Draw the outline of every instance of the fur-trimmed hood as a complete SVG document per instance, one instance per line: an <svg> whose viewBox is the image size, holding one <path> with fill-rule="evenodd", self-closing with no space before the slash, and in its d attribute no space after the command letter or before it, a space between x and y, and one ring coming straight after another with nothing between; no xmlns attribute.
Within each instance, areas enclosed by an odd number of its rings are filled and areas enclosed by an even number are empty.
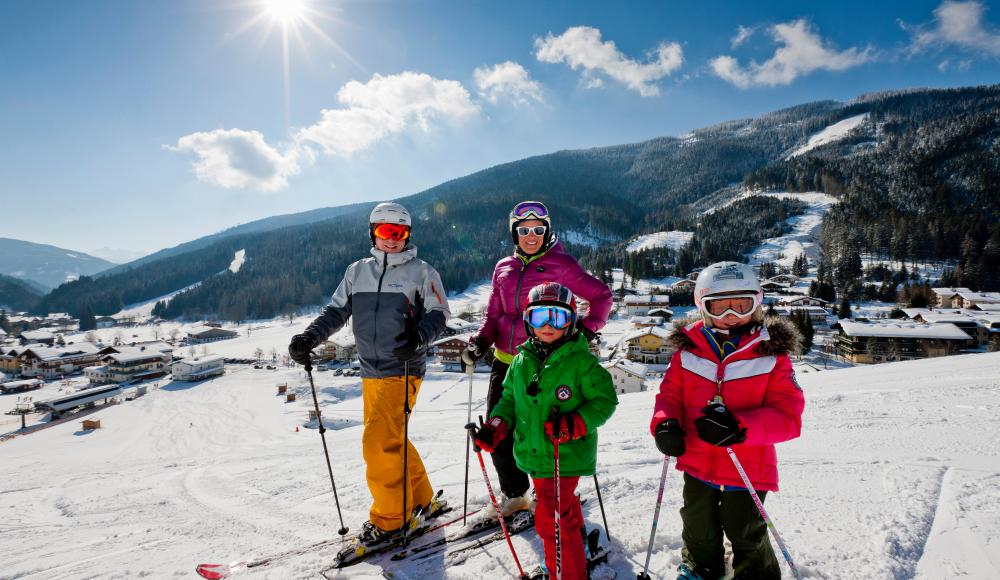
<svg viewBox="0 0 1000 580"><path fill-rule="evenodd" d="M765 318L763 324L767 331L768 338L760 342L756 347L757 352L764 355L799 354L801 347L802 339L798 330L788 319L773 316ZM675 322L675 327L668 339L668 343L674 350L692 350L697 346L695 341L691 337L687 328L693 323L701 321L695 317ZM755 328L754 332L760 331Z"/></svg>

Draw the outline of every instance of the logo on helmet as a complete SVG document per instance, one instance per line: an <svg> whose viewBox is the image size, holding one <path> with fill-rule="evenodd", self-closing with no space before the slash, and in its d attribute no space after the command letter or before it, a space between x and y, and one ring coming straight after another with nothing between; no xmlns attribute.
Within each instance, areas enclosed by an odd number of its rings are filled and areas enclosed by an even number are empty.
<svg viewBox="0 0 1000 580"><path fill-rule="evenodd" d="M718 273L715 274L714 279L717 280L723 280L744 279L744 276L738 264L730 264L720 269Z"/></svg>

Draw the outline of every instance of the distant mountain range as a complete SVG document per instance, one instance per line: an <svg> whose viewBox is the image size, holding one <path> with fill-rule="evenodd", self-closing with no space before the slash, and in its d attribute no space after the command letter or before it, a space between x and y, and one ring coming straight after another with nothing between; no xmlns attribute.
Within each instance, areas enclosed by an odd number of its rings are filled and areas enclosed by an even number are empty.
<svg viewBox="0 0 1000 580"><path fill-rule="evenodd" d="M54 246L0 237L0 273L41 285L46 292L66 282L82 276L95 274L115 265L110 262L78 251L65 249Z"/></svg>
<svg viewBox="0 0 1000 580"><path fill-rule="evenodd" d="M822 191L841 199L823 222L824 275L830 284L856 298L863 291L860 253L902 260L951 260L956 269L945 273L948 281L978 287L1000 285L1000 138L1000 85L959 89L893 91L862 96L850 102L821 101L701 129L681 137L663 137L640 143L552 153L496 166L400 199L415 216L413 239L421 255L440 271L446 288L456 291L489 276L496 259L512 250L505 216L516 200L539 199L550 205L557 232L584 264L598 272L625 264L627 240L638 234L672 230L696 232L690 244L679 252L664 249L631 262L683 270L719 259L737 259L763 237L775 235L799 209L793 204L757 197L730 202L749 189L777 191ZM338 283L347 264L368 252L367 213L372 204L358 204L262 220L184 244L60 287L40 301L36 309L75 312L89 304L97 314L111 314L126 304L152 299L201 282L155 309L163 317L265 318L324 302ZM246 250L246 262L236 274L227 269L238 250ZM726 210L708 215L705 210L725 205Z"/></svg>

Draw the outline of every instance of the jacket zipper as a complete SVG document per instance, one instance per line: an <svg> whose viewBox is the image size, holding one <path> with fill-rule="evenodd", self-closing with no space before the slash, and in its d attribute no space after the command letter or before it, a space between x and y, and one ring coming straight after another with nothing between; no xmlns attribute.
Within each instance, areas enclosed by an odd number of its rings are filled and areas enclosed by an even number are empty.
<svg viewBox="0 0 1000 580"><path fill-rule="evenodd" d="M521 263L521 267L516 288L515 301L515 311L520 313L520 309L519 302L523 279L527 264L518 258ZM509 353L514 355L514 346L513 344L517 319L512 320L509 344Z"/></svg>
<svg viewBox="0 0 1000 580"><path fill-rule="evenodd" d="M378 369L378 353L377 342L378 314L380 303L381 290L384 277L387 270L387 264L388 254L384 252L383 268L379 280L377 288L376 301L374 312L374 320L373 343L375 359L375 368Z"/></svg>

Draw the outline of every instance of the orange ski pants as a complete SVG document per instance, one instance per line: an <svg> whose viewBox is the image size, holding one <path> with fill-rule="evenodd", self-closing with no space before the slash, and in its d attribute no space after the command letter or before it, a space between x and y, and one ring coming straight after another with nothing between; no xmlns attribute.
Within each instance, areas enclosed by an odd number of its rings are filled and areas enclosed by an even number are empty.
<svg viewBox="0 0 1000 580"><path fill-rule="evenodd" d="M370 521L382 530L395 530L403 526L403 513L410 514L416 505L425 506L432 500L433 491L420 455L411 443L407 442L408 477L405 478L407 507L403 512L403 485L404 393L408 392L411 411L415 404L423 377L410 377L409 388L404 388L404 376L380 378L363 378L362 383L364 407L363 456L366 463L366 474L368 486L373 498L370 510Z"/></svg>

